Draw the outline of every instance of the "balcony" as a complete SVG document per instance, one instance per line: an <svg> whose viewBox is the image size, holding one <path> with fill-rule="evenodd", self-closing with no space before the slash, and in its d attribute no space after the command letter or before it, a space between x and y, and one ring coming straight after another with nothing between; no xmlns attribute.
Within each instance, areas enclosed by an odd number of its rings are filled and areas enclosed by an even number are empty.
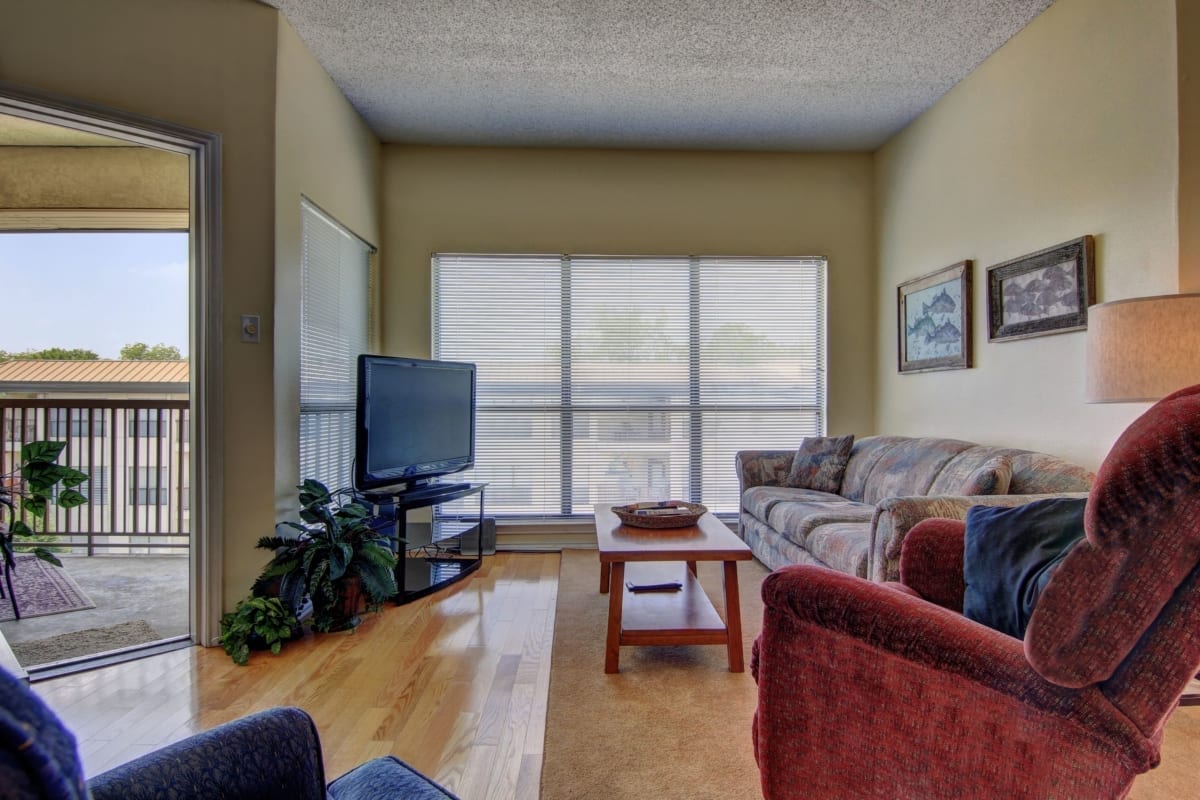
<svg viewBox="0 0 1200 800"><path fill-rule="evenodd" d="M131 640L154 633L161 639L188 635L188 557L190 550L190 454L188 401L183 399L8 399L0 399L2 473L8 475L18 468L22 445L42 439L67 442L59 462L88 473L88 480L78 488L90 501L75 509L51 508L35 539L21 544L47 546L63 561L65 571L95 608L36 616L29 614L19 592L23 618L0 622L0 635L12 646L24 668L36 667L21 656L24 651L81 655L66 637L95 640L103 647L137 644ZM123 632L139 621L141 634ZM26 647L30 642L43 642L42 647Z"/></svg>

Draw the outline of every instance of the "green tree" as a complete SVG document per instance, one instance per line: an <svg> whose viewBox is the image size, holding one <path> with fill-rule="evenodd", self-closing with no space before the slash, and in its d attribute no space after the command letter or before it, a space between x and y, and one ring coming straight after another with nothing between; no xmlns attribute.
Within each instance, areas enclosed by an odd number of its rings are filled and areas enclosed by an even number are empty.
<svg viewBox="0 0 1200 800"><path fill-rule="evenodd" d="M141 342L135 342L121 348L119 356L121 360L137 360L141 361L154 360L181 360L182 356L178 347L161 343L151 346Z"/></svg>
<svg viewBox="0 0 1200 800"><path fill-rule="evenodd" d="M758 362L775 357L779 354L780 347L767 336L756 332L742 322L723 325L715 330L706 344L707 355L734 363L749 363Z"/></svg>
<svg viewBox="0 0 1200 800"><path fill-rule="evenodd" d="M650 311L634 306L602 308L591 328L579 336L578 352L588 358L596 358L627 363L633 362L668 361L686 358L686 330L675 324L662 312Z"/></svg>
<svg viewBox="0 0 1200 800"><path fill-rule="evenodd" d="M40 350L29 350L17 353L12 353L0 350L0 363L13 360L95 360L99 358L98 354L90 350L80 348L70 349L58 347L53 347Z"/></svg>

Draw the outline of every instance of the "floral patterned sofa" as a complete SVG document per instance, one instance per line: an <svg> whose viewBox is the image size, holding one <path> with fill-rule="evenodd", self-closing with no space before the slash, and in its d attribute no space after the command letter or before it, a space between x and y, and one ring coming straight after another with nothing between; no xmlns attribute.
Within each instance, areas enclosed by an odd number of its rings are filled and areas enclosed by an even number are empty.
<svg viewBox="0 0 1200 800"><path fill-rule="evenodd" d="M875 436L854 441L838 494L786 486L795 450L741 450L736 456L741 502L739 533L760 560L772 570L790 564L815 564L879 582L898 580L900 548L906 533L921 520L935 517L963 519L971 505L1018 505L1050 496L1085 496L1095 477L1092 472L1054 456L1031 451L985 446L955 439Z"/></svg>

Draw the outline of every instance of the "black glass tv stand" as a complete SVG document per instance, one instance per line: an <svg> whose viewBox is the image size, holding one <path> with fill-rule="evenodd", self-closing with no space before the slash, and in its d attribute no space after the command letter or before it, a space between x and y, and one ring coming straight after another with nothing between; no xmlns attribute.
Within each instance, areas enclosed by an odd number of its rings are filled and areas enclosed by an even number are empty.
<svg viewBox="0 0 1200 800"><path fill-rule="evenodd" d="M481 567L482 559L485 483L430 483L400 491L384 490L358 493L358 498L370 507L374 526L392 525L399 562L395 570L398 592L394 599L397 604L408 603L458 581ZM478 497L478 513L439 514L437 507L468 497ZM413 522L408 519L410 510L430 508L430 521Z"/></svg>

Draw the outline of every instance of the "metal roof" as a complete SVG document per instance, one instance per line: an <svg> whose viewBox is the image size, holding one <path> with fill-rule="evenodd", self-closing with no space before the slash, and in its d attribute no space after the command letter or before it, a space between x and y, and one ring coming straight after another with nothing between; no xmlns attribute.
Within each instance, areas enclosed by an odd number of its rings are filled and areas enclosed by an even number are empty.
<svg viewBox="0 0 1200 800"><path fill-rule="evenodd" d="M189 368L187 360L153 361L121 360L11 360L0 365L0 392L88 392L109 391L132 392L186 392L189 384Z"/></svg>

